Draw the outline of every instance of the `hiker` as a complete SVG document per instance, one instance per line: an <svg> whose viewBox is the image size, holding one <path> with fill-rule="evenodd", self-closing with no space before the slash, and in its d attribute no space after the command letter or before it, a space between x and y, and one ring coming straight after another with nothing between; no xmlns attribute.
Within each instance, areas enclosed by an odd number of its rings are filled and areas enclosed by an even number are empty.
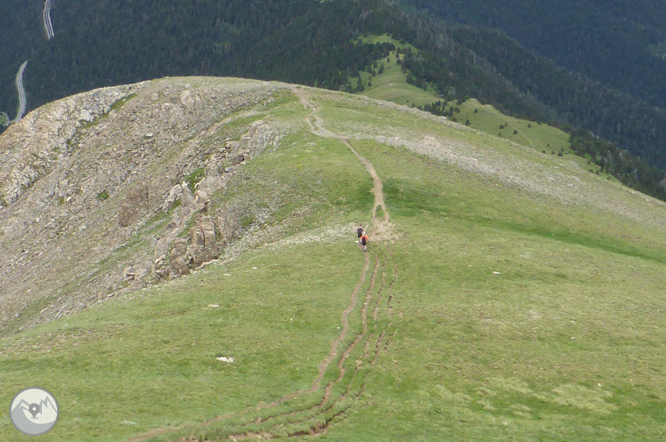
<svg viewBox="0 0 666 442"><path fill-rule="evenodd" d="M367 247L368 237L366 233L367 232L362 232L361 241L361 242L363 249L364 252L367 252Z"/></svg>
<svg viewBox="0 0 666 442"><path fill-rule="evenodd" d="M364 232L362 225L359 225L359 228L357 229L358 243L361 244L361 238Z"/></svg>

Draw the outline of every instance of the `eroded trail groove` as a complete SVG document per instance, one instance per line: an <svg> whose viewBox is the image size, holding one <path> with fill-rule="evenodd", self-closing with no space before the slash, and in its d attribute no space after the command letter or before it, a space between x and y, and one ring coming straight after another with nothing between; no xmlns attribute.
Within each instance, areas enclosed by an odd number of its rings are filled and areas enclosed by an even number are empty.
<svg viewBox="0 0 666 442"><path fill-rule="evenodd" d="M370 232L372 237L377 237L381 239L390 234L390 227L389 214L384 203L383 194L383 185L372 164L367 159L360 155L352 145L349 139L336 134L325 128L323 120L317 113L317 107L310 102L307 95L307 91L301 88L293 88L294 93L299 96L301 103L305 108L310 110L310 114L306 121L309 126L312 133L321 137L337 139L341 141L357 156L372 178L374 185L372 191L374 195L375 201L372 212L373 229ZM381 207L384 216L380 219L377 216L377 207Z"/></svg>
<svg viewBox="0 0 666 442"><path fill-rule="evenodd" d="M329 353L319 364L318 375L314 380L310 389L294 392L273 402L215 418L197 425L161 428L131 439L130 442L146 440L152 437L178 430L191 430L197 435L180 441L199 441L204 434L205 440L225 440L264 439L276 437L314 435L325 432L333 422L344 419L345 413L359 397L364 390L366 377L375 364L380 352L386 351L395 332L390 319L390 293L384 306L380 301L383 293L389 292L397 274L397 266L392 257L388 244L380 244L381 240L391 237L391 226L388 212L384 203L381 180L370 162L358 153L350 141L325 129L323 120L317 115L317 108L308 99L306 90L294 87L293 92L298 95L304 107L310 111L306 121L312 133L320 137L337 139L344 143L359 160L373 179L374 204L372 210L372 227L369 232L374 245L364 257L364 266L357 283L350 295L349 305L341 314L342 325L339 335L332 341ZM220 421L226 422L224 428L206 431L207 426ZM358 306L359 294L366 287L362 305ZM378 208L382 209L383 217L377 217ZM373 268L368 281L368 272L373 261ZM323 390L321 384L328 379ZM331 376L336 371L338 376Z"/></svg>

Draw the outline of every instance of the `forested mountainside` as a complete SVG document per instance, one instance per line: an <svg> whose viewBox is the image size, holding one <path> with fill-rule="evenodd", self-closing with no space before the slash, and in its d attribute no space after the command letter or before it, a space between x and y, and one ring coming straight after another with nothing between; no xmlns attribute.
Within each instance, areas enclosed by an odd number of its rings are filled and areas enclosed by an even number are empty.
<svg viewBox="0 0 666 442"><path fill-rule="evenodd" d="M545 122L552 118L555 125L571 125L584 128L603 138L610 140L657 167L664 167L666 163L666 151L662 148L666 143L666 112L632 96L606 87L598 82L562 69L549 60L530 52L513 40L498 32L462 26L446 27L438 27L443 36L447 37L454 55L441 57L438 46L431 45L430 50L406 59L406 66L417 84L431 83L445 96L471 96L492 104L506 112Z"/></svg>
<svg viewBox="0 0 666 442"><path fill-rule="evenodd" d="M350 81L361 70L371 70L373 62L385 57L394 46L388 43L372 44L359 40L359 36L387 33L417 49L404 55L404 66L411 83L435 89L442 98L462 100L470 96L495 106L504 112L566 128L581 127L617 145L617 152L625 149L644 162L640 168L636 159L622 165L623 173L635 182L647 182L639 190L658 188L666 162L666 113L634 96L609 89L605 84L568 71L499 32L478 27L451 24L451 20L470 21L467 16L451 14L446 22L411 12L380 0L335 0L327 2L296 0L164 2L129 1L118 3L102 0L93 4L62 0L51 10L54 37L48 41L43 18L42 0L21 4L8 1L0 36L0 110L12 115L17 107L17 92L13 81L20 64L29 59L25 77L29 109L59 98L90 89L166 76L187 75L233 76L291 82L337 90L351 90ZM596 159L601 166L609 162L607 155ZM627 152L614 158L632 158ZM481 7L480 17L489 12Z"/></svg>
<svg viewBox="0 0 666 442"><path fill-rule="evenodd" d="M352 45L352 38L356 32L366 29L393 30L395 19L388 15L390 8L375 0L357 2L348 0L320 3L309 0L266 0L258 2L235 0L220 2L205 0L194 2L149 2L137 0L119 3L104 0L93 4L63 0L54 7L52 14L55 37L49 41L44 37L41 22L42 12L15 4L14 14L30 16L34 45L21 44L22 49L0 53L0 73L2 80L0 109L14 111L16 96L13 80L19 65L27 58L31 59L30 69L25 73L31 108L62 97L97 87L175 75L227 75L286 80L312 84L336 77L339 71L354 65L365 66L369 61L382 57L369 45ZM0 40L9 45L15 39L14 26L4 27ZM327 84L335 89L340 82Z"/></svg>
<svg viewBox="0 0 666 442"><path fill-rule="evenodd" d="M666 77L666 10L662 2L643 0L592 0L584 1L562 0L506 0L500 1L486 0L448 1L436 0L402 0L402 4L415 10L430 11L432 15L452 23L461 23L498 29L514 38L527 48L532 49L560 65L599 81L606 85L641 98L661 107L666 107L666 89L663 82Z"/></svg>

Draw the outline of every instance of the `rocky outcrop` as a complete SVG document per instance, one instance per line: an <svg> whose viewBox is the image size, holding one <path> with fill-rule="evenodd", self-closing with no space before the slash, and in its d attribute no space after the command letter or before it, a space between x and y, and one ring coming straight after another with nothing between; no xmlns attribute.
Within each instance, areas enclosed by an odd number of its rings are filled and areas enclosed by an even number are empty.
<svg viewBox="0 0 666 442"><path fill-rule="evenodd" d="M195 224L190 231L190 244L188 248L188 253L192 259L192 265L196 268L203 264L219 257L220 251L216 240L215 225L208 217L204 217Z"/></svg>
<svg viewBox="0 0 666 442"><path fill-rule="evenodd" d="M174 279L187 274L205 264L218 258L225 244L225 241L219 241L218 231L214 221L208 216L199 215L196 219L187 237L161 237L155 249L154 275L159 278L168 279Z"/></svg>
<svg viewBox="0 0 666 442"><path fill-rule="evenodd" d="M176 238L173 243L168 262L170 266L166 268L160 267L159 271L161 275L170 276L176 278L190 273L192 262L191 258L188 254L188 240L184 238Z"/></svg>
<svg viewBox="0 0 666 442"><path fill-rule="evenodd" d="M170 189L169 194L162 207L162 210L165 211L171 208L178 201L180 201L183 194L183 185L177 184Z"/></svg>
<svg viewBox="0 0 666 442"><path fill-rule="evenodd" d="M220 243L217 239L215 223L208 217L200 217L191 228L189 237L185 238L182 237L174 238L170 245L170 249L167 254L159 256L155 261L155 274L162 278L174 279L190 273L190 271L216 259L220 256L224 243ZM166 240L164 244L170 244Z"/></svg>
<svg viewBox="0 0 666 442"><path fill-rule="evenodd" d="M21 194L38 180L53 170L55 164L77 147L70 143L81 127L94 121L111 111L113 104L133 93L137 93L146 87L146 83L140 83L135 85L101 89L71 97L46 105L30 113L17 124L12 125L2 136L0 147L0 193L7 204L12 203L18 199Z"/></svg>
<svg viewBox="0 0 666 442"><path fill-rule="evenodd" d="M276 94L289 89L289 85L232 79L200 78L175 78L97 90L48 104L32 112L0 135L0 250L0 333L10 333L38 322L49 320L159 281L179 277L220 256L227 243L238 234L240 211L217 203L244 164L278 142L282 131L267 118L255 119ZM37 300L45 306L37 315L28 316L26 308ZM237 118L255 117L250 125L233 125Z"/></svg>
<svg viewBox="0 0 666 442"><path fill-rule="evenodd" d="M150 208L149 205L149 192L147 186L140 186L140 187L132 190L121 204L118 216L118 224L122 227L128 227L134 224L142 218L142 216L146 214Z"/></svg>

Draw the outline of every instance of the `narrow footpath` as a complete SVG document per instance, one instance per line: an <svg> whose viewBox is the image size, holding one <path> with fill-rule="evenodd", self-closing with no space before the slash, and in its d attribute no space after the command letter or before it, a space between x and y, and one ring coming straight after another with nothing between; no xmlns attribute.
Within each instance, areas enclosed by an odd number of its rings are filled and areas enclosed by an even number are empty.
<svg viewBox="0 0 666 442"><path fill-rule="evenodd" d="M198 434L211 424L223 421L228 422L228 430L205 436L208 440L238 440L271 438L277 436L293 436L314 435L326 432L331 424L341 419L364 390L367 370L361 375L359 369L365 364L373 368L380 353L388 349L395 332L391 322L379 327L382 292L391 290L397 276L398 268L391 255L389 245L379 245L380 239L390 237L391 227L389 215L383 200L382 182L371 163L359 154L348 139L337 135L324 128L324 123L317 113L317 109L308 98L309 91L295 86L292 90L299 97L304 107L310 111L306 121L315 136L340 140L357 156L372 178L374 185L372 190L374 197L370 235L375 245L364 257L364 266L357 283L351 293L348 307L341 313L341 332L331 344L330 352L318 366L318 375L314 380L310 389L292 393L273 402L234 413L223 415L195 426L187 426L159 428L127 440L131 442L143 441L152 437L190 428ZM350 325L350 315L356 310L359 314L361 328L353 339L347 335L354 329ZM366 281L372 260L373 268L362 306L358 309L359 294ZM322 382L333 365L339 374L321 390ZM393 295L389 293L385 302L384 314L390 320L392 316L391 302ZM285 402L293 400L302 404L284 411ZM368 311L371 307L373 327L368 324ZM191 436L180 441L199 441L197 437ZM377 218L377 207L382 209L383 217ZM353 354L355 359L355 364L348 363Z"/></svg>

